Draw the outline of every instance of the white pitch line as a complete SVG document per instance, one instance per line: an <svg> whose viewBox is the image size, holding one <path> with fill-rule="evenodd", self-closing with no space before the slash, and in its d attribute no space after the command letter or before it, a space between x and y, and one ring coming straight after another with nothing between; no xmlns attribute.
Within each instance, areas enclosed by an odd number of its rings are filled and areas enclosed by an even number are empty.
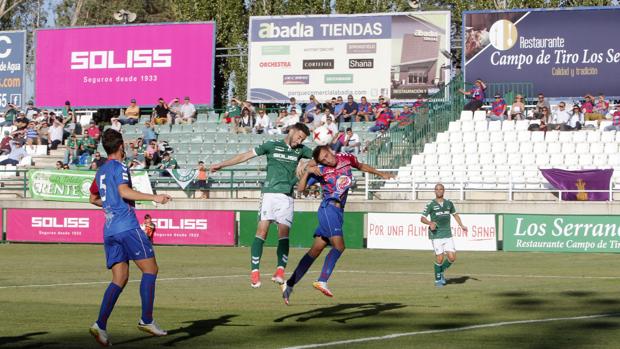
<svg viewBox="0 0 620 349"><path fill-rule="evenodd" d="M620 315L620 313L611 313L607 314L602 314L572 317L554 318L527 320L522 320L501 322L484 324L460 327L448 329L432 330L398 333L382 336L370 337L347 340L336 341L324 343L311 344L282 348L285 349L300 349L324 347L350 344L374 341L388 340L401 337L452 332L459 332L480 329L493 328L513 325L528 324L553 322L562 321L573 321L611 317Z"/></svg>

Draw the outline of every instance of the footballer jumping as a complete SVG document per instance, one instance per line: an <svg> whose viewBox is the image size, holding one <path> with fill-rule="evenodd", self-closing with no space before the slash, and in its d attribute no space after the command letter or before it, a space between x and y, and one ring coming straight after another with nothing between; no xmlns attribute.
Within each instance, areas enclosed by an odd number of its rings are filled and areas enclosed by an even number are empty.
<svg viewBox="0 0 620 349"><path fill-rule="evenodd" d="M112 281L108 286L104 294L98 319L90 328L90 332L101 346L110 346L107 330L107 321L129 277L129 260L133 260L142 272L140 291L142 314L137 328L154 336L164 336L168 333L161 329L153 319L153 309L155 293L155 285L158 271L158 267L151 242L140 226L134 210L134 201L153 201L164 204L172 199L167 195L154 195L138 192L132 189L130 173L123 162L125 156L123 139L121 133L109 128L104 133L102 139L103 146L108 155L108 160L97 172L90 190L90 203L103 208L105 212L104 243L107 268L112 270Z"/></svg>

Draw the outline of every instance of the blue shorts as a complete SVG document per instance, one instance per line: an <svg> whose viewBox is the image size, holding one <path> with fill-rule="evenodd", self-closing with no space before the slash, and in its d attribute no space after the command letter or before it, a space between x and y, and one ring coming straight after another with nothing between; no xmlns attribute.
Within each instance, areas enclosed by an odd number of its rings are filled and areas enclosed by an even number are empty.
<svg viewBox="0 0 620 349"><path fill-rule="evenodd" d="M318 210L318 215L319 225L316 230L314 236L316 237L318 236L324 238L324 240L336 236L343 236L343 209L334 205L328 202L322 204Z"/></svg>
<svg viewBox="0 0 620 349"><path fill-rule="evenodd" d="M104 237L104 247L106 258L106 265L108 269L111 269L115 264L132 260L139 260L151 258L155 256L152 244L146 235L145 232L140 229L133 229L114 235Z"/></svg>

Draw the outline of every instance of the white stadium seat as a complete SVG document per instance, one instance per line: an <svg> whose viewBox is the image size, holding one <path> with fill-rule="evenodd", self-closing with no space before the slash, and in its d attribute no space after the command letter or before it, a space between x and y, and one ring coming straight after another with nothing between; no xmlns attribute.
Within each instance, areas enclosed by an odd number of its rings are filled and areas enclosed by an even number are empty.
<svg viewBox="0 0 620 349"><path fill-rule="evenodd" d="M562 153L562 145L559 143L549 143L547 147L547 153L552 154L557 154Z"/></svg>
<svg viewBox="0 0 620 349"><path fill-rule="evenodd" d="M597 141L592 142L588 141L588 142L590 145L590 153L594 155L604 153L604 150L605 144L601 143Z"/></svg>
<svg viewBox="0 0 620 349"><path fill-rule="evenodd" d="M546 153L539 153L541 154L536 154L536 157L535 162L537 166L541 168L545 168L549 167L550 163L550 155Z"/></svg>
<svg viewBox="0 0 620 349"><path fill-rule="evenodd" d="M583 167L584 169L591 168L593 163L593 156L590 154L581 154L579 157L579 165Z"/></svg>
<svg viewBox="0 0 620 349"><path fill-rule="evenodd" d="M478 144L474 142L469 142L471 143L465 143L464 148L464 152L467 154L477 154L478 150Z"/></svg>
<svg viewBox="0 0 620 349"><path fill-rule="evenodd" d="M518 153L519 151L520 145L518 142L514 141L510 142L506 142L506 149L508 153Z"/></svg>
<svg viewBox="0 0 620 349"><path fill-rule="evenodd" d="M515 130L520 131L527 131L530 123L529 120L517 120L515 126Z"/></svg>
<svg viewBox="0 0 620 349"><path fill-rule="evenodd" d="M500 121L490 121L488 124L488 131L501 131L502 122Z"/></svg>
<svg viewBox="0 0 620 349"><path fill-rule="evenodd" d="M462 142L463 137L462 133L458 132L454 132L456 133L450 133L450 143L458 142Z"/></svg>
<svg viewBox="0 0 620 349"><path fill-rule="evenodd" d="M478 143L478 152L482 154L483 153L491 153L492 151L491 143L485 142L480 142L482 143Z"/></svg>
<svg viewBox="0 0 620 349"><path fill-rule="evenodd" d="M427 154L433 154L437 152L437 147L435 143L426 143L424 146L424 153Z"/></svg>
<svg viewBox="0 0 620 349"><path fill-rule="evenodd" d="M521 163L525 166L535 165L536 161L537 154L529 153L524 153L526 154L522 154L522 158Z"/></svg>
<svg viewBox="0 0 620 349"><path fill-rule="evenodd" d="M583 142L579 143L575 143L575 153L578 154L589 154L590 152L590 144L588 143Z"/></svg>
<svg viewBox="0 0 620 349"><path fill-rule="evenodd" d="M461 122L461 128L460 128L462 132L469 132L474 131L474 122L472 121L468 121L466 122Z"/></svg>
<svg viewBox="0 0 620 349"><path fill-rule="evenodd" d="M510 142L517 141L517 133L514 131L504 131L503 134L503 138L504 142Z"/></svg>
<svg viewBox="0 0 620 349"><path fill-rule="evenodd" d="M550 167L556 167L561 166L564 162L564 158L563 154L557 153L550 154L552 153L549 154L550 158Z"/></svg>
<svg viewBox="0 0 620 349"><path fill-rule="evenodd" d="M452 157L447 154L441 154L438 158L438 164L439 166L443 166L451 164L452 159L450 158Z"/></svg>
<svg viewBox="0 0 620 349"><path fill-rule="evenodd" d="M515 125L514 121L509 121L507 120L502 122L502 130L505 131L514 131L515 129Z"/></svg>
<svg viewBox="0 0 620 349"><path fill-rule="evenodd" d="M548 143L552 143L557 142L559 141L559 137L560 131L547 131L545 135L545 141Z"/></svg>
<svg viewBox="0 0 620 349"><path fill-rule="evenodd" d="M517 140L520 142L528 142L531 140L531 136L532 132L528 131L517 131Z"/></svg>
<svg viewBox="0 0 620 349"><path fill-rule="evenodd" d="M425 158L424 162L426 166L436 166L438 161L438 155L436 154L424 154Z"/></svg>
<svg viewBox="0 0 620 349"><path fill-rule="evenodd" d="M463 134L463 143L472 143L476 142L476 133L474 132L467 132Z"/></svg>
<svg viewBox="0 0 620 349"><path fill-rule="evenodd" d="M492 143L502 143L504 135L502 131L498 131L496 132L489 132L489 141Z"/></svg>
<svg viewBox="0 0 620 349"><path fill-rule="evenodd" d="M576 147L575 143L563 143L561 144L562 148L562 153L565 154L574 154L576 151Z"/></svg>
<svg viewBox="0 0 620 349"><path fill-rule="evenodd" d="M599 126L600 131L601 130L603 130L608 126L612 125L612 121L610 120L602 120Z"/></svg>
<svg viewBox="0 0 620 349"><path fill-rule="evenodd" d="M479 159L479 163L483 165L487 165L492 163L493 161L493 157L491 153L482 153L482 152L478 155L480 155Z"/></svg>
<svg viewBox="0 0 620 349"><path fill-rule="evenodd" d="M573 136L574 132L570 132L566 131L567 132L560 132L559 137L559 142L564 143L572 143L573 141Z"/></svg>
<svg viewBox="0 0 620 349"><path fill-rule="evenodd" d="M449 153L451 148L450 143L437 143L437 147L436 152L439 154L444 154Z"/></svg>
<svg viewBox="0 0 620 349"><path fill-rule="evenodd" d="M523 154L528 153L533 153L534 151L534 144L530 142L521 142L519 145L519 152Z"/></svg>
<svg viewBox="0 0 620 349"><path fill-rule="evenodd" d="M543 132L531 132L531 140L534 142L544 142L545 140L545 133Z"/></svg>
<svg viewBox="0 0 620 349"><path fill-rule="evenodd" d="M486 122L486 112L482 110L479 110L474 112L473 119L475 121L481 121L485 120Z"/></svg>
<svg viewBox="0 0 620 349"><path fill-rule="evenodd" d="M454 143L450 144L450 152L453 154L462 154L464 151L464 147L463 143L459 142L458 143Z"/></svg>
<svg viewBox="0 0 620 349"><path fill-rule="evenodd" d="M612 142L614 143L606 143L604 146L604 153L607 154L613 154L618 153L618 143Z"/></svg>
<svg viewBox="0 0 620 349"><path fill-rule="evenodd" d="M487 131L488 123L485 119L484 121L475 121L475 125L474 127L475 131L479 132L482 131Z"/></svg>
<svg viewBox="0 0 620 349"><path fill-rule="evenodd" d="M483 132L477 132L476 135L476 141L480 143L481 142L489 142L490 140L490 133L486 131L481 131Z"/></svg>
<svg viewBox="0 0 620 349"><path fill-rule="evenodd" d="M569 153L565 155L565 158L564 165L570 168L574 166L578 165L578 160L579 162L578 155L573 152L574 153Z"/></svg>
<svg viewBox="0 0 620 349"><path fill-rule="evenodd" d="M508 157L508 164L512 166L513 165L520 165L521 163L521 154L519 153L510 153Z"/></svg>
<svg viewBox="0 0 620 349"><path fill-rule="evenodd" d="M469 153L464 156L466 156L465 163L468 165L479 165L479 157L478 153Z"/></svg>
<svg viewBox="0 0 620 349"><path fill-rule="evenodd" d="M609 165L615 167L620 166L620 154L618 153L614 153L612 154L608 154L609 156ZM614 171L619 173L620 173L620 171Z"/></svg>
<svg viewBox="0 0 620 349"><path fill-rule="evenodd" d="M617 131L606 131L601 134L601 142L606 143L615 142L616 132Z"/></svg>
<svg viewBox="0 0 620 349"><path fill-rule="evenodd" d="M424 155L420 154L415 154L417 155L413 155L411 159L411 165L414 166L419 166L424 164Z"/></svg>
<svg viewBox="0 0 620 349"><path fill-rule="evenodd" d="M601 153L595 153L593 159L593 165L597 167L598 168L609 168L609 158L607 154Z"/></svg>
<svg viewBox="0 0 620 349"><path fill-rule="evenodd" d="M496 153L498 154L494 154L493 161L496 165L500 166L503 165L508 164L508 157L509 157L507 153ZM513 154L509 155L512 156Z"/></svg>
<svg viewBox="0 0 620 349"><path fill-rule="evenodd" d="M461 126L460 121L452 121L449 123L448 132L452 133L455 132L457 133L461 131Z"/></svg>
<svg viewBox="0 0 620 349"><path fill-rule="evenodd" d="M469 121L473 120L473 113L472 111L464 110L465 111L461 111L460 116L460 120L465 121Z"/></svg>
<svg viewBox="0 0 620 349"><path fill-rule="evenodd" d="M593 132L594 131L580 131L578 132L573 132L573 142L578 143L586 142L587 140L588 133Z"/></svg>
<svg viewBox="0 0 620 349"><path fill-rule="evenodd" d="M465 154L462 153L458 154L454 154L453 152L452 157L452 164L456 166L463 165L465 164Z"/></svg>
<svg viewBox="0 0 620 349"><path fill-rule="evenodd" d="M450 134L446 132L440 132L442 133L438 133L437 136L436 142L439 143L445 143L449 142L449 138Z"/></svg>
<svg viewBox="0 0 620 349"><path fill-rule="evenodd" d="M587 134L587 142L591 143L600 142L601 140L601 132L597 131L588 131Z"/></svg>
<svg viewBox="0 0 620 349"><path fill-rule="evenodd" d="M493 153L499 154L507 152L506 151L506 147L505 143L501 142L497 143L490 143L492 144L491 151Z"/></svg>

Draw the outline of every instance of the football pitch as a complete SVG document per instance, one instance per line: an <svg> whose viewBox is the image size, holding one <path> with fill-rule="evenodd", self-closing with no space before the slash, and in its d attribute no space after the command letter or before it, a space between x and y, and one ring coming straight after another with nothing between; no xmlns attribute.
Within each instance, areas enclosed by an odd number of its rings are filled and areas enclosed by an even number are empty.
<svg viewBox="0 0 620 349"><path fill-rule="evenodd" d="M295 287L290 306L283 305L280 289L268 280L275 267L275 250L266 247L262 263L263 287L252 290L249 285L249 252L247 248L220 248L157 246L156 252L160 268L156 291L155 320L170 333L167 337L151 338L135 328L140 315L139 272L132 264L129 283L123 292L108 323L108 332L115 348L167 347L188 348L485 348L617 348L620 341L620 313L618 256L610 254L570 254L483 252L459 252L456 263L447 271L448 285L438 290L433 284L432 251L347 250L341 258L329 284L336 297L329 299L311 287L320 270L324 255L312 266L308 275ZM112 275L104 268L103 247L91 245L44 245L0 244L0 348L98 348L88 330L98 314L101 297ZM305 250L291 249L287 274L292 272Z"/></svg>

